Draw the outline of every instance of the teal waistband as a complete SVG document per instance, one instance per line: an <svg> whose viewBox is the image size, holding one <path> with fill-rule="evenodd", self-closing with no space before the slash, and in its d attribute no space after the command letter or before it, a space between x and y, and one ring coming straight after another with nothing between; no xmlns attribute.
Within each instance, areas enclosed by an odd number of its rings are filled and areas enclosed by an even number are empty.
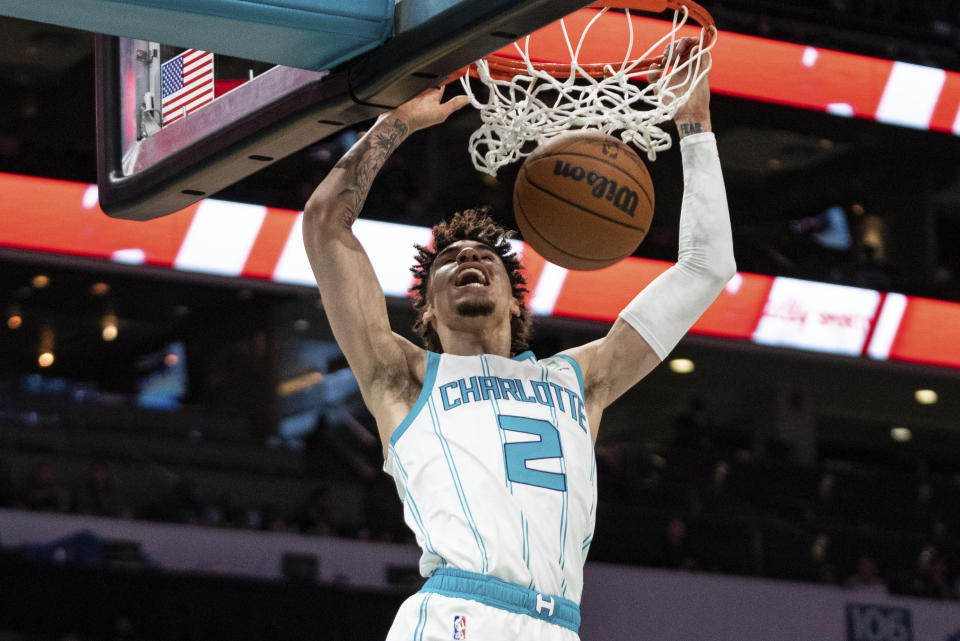
<svg viewBox="0 0 960 641"><path fill-rule="evenodd" d="M533 617L578 632L581 621L579 606L575 602L558 596L541 594L536 591L481 574L450 568L442 568L436 570L419 592L439 594L445 596L476 601L500 609Z"/></svg>

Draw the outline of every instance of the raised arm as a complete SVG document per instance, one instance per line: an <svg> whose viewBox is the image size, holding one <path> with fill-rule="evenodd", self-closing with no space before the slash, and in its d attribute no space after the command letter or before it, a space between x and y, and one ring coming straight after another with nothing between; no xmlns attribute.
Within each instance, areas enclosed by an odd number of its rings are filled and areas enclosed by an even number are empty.
<svg viewBox="0 0 960 641"><path fill-rule="evenodd" d="M381 116L373 127L344 155L310 197L304 209L303 234L305 249L318 285L325 312L335 337L357 379L366 404L379 423L381 439L388 440L398 415L402 419L407 397L416 393L413 375L417 369L417 356L424 360L423 352L391 331L383 292L369 259L351 227L359 215L374 179L392 152L413 131L441 122L466 103L465 96L441 103L442 90L431 90Z"/></svg>
<svg viewBox="0 0 960 641"><path fill-rule="evenodd" d="M583 371L590 425L595 439L603 410L661 362L715 299L736 271L728 208L721 170L710 118L708 81L704 76L684 106L678 109L675 120L680 138L684 178L684 189L680 219L678 262L651 283L623 310L607 335L591 343L568 351L579 363ZM697 41L683 38L678 44L680 58L687 55ZM709 64L708 52L703 62Z"/></svg>

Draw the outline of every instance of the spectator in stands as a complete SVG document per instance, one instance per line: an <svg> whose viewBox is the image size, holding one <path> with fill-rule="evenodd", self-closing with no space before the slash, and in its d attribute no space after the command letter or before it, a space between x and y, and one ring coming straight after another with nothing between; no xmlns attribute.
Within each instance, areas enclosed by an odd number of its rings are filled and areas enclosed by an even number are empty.
<svg viewBox="0 0 960 641"><path fill-rule="evenodd" d="M79 513L99 516L118 517L129 515L120 493L111 466L104 460L95 460L89 465L87 478L84 484L74 490L72 494L71 511Z"/></svg>
<svg viewBox="0 0 960 641"><path fill-rule="evenodd" d="M808 549L808 553L799 566L797 578L801 580L823 583L838 584L838 574L837 569L831 558L831 539L827 534L821 533L815 536Z"/></svg>
<svg viewBox="0 0 960 641"><path fill-rule="evenodd" d="M888 591L886 584L880 574L878 564L875 558L868 553L863 553L857 558L855 573L846 578L844 582L844 586L853 590L886 594Z"/></svg>
<svg viewBox="0 0 960 641"><path fill-rule="evenodd" d="M818 511L823 514L832 514L835 510L835 496L836 478L831 472L826 472L821 475L818 487L816 506Z"/></svg>
<svg viewBox="0 0 960 641"><path fill-rule="evenodd" d="M239 497L235 491L227 490L219 494L209 514L210 518L210 525L235 528L246 528L250 527L248 512L240 504Z"/></svg>
<svg viewBox="0 0 960 641"><path fill-rule="evenodd" d="M730 478L734 469L729 462L721 459L714 461L712 467L708 468L710 473L705 478L701 477L695 493L694 512L700 512L728 516L744 510L742 503L730 490Z"/></svg>
<svg viewBox="0 0 960 641"><path fill-rule="evenodd" d="M932 546L928 546L923 549L918 557L916 568L907 586L907 593L916 596L939 599L956 599L957 595L950 579L950 573L946 558L942 555Z"/></svg>
<svg viewBox="0 0 960 641"><path fill-rule="evenodd" d="M260 511L260 529L265 531L278 532L285 532L289 530L288 524L281 510L277 506L270 504L266 504Z"/></svg>
<svg viewBox="0 0 960 641"><path fill-rule="evenodd" d="M664 459L656 453L649 452L640 446L622 441L610 441L596 446L596 456L599 476L603 479L603 491L608 499L631 501L635 500L639 492L646 490L654 490L662 486L663 478L662 470L665 465Z"/></svg>
<svg viewBox="0 0 960 641"><path fill-rule="evenodd" d="M8 467L4 461L0 459L0 507L12 507L15 503L15 494L11 475Z"/></svg>
<svg viewBox="0 0 960 641"><path fill-rule="evenodd" d="M124 615L120 615L115 619L113 627L113 633L112 637L113 641L135 641L139 636L136 631L133 621L128 617Z"/></svg>
<svg viewBox="0 0 960 641"><path fill-rule="evenodd" d="M893 288L893 280L891 276L891 268L879 259L877 248L872 245L865 245L861 256L857 256L853 269L851 284L858 287L888 291Z"/></svg>
<svg viewBox="0 0 960 641"><path fill-rule="evenodd" d="M697 570L700 564L691 548L688 536L688 529L686 521L679 516L674 516L667 521L660 542L660 546L655 558L655 566L660 567L687 570Z"/></svg>
<svg viewBox="0 0 960 641"><path fill-rule="evenodd" d="M328 501L328 489L324 486L318 486L310 493L304 506L296 518L297 530L304 534L327 536L336 536L338 532L331 519Z"/></svg>
<svg viewBox="0 0 960 641"><path fill-rule="evenodd" d="M699 398L693 398L687 411L678 416L675 422L675 444L681 448L702 451L708 451L712 448L711 424L705 410L704 401Z"/></svg>
<svg viewBox="0 0 960 641"><path fill-rule="evenodd" d="M955 583L951 579L951 572L946 558L938 554L931 564L931 568L927 578L927 596L934 598L956 600L958 595L955 589Z"/></svg>
<svg viewBox="0 0 960 641"><path fill-rule="evenodd" d="M356 531L357 537L386 542L413 541L410 529L405 526L403 519L403 508L401 503L396 500L396 487L392 479L382 474L364 483L364 525Z"/></svg>
<svg viewBox="0 0 960 641"><path fill-rule="evenodd" d="M66 511L68 504L68 493L58 480L52 461L45 459L35 462L21 494L20 502L26 509L41 511Z"/></svg>
<svg viewBox="0 0 960 641"><path fill-rule="evenodd" d="M163 496L147 508L144 514L145 518L155 520L179 523L201 524L210 512L207 505L201 500L196 483L192 479L182 478Z"/></svg>

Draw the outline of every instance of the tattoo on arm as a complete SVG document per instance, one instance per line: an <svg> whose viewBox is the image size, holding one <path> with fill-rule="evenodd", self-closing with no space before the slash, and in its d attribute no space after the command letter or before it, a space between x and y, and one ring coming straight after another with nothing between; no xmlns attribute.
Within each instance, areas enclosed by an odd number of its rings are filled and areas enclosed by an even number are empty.
<svg viewBox="0 0 960 641"><path fill-rule="evenodd" d="M335 167L343 170L347 173L344 187L337 196L343 206L343 223L350 227L358 217L374 179L383 165L408 132L408 125L394 118L383 131L372 131L347 153L341 159Z"/></svg>
<svg viewBox="0 0 960 641"><path fill-rule="evenodd" d="M693 135L694 134L703 132L702 122L693 122L691 123L679 123L679 129L681 136Z"/></svg>

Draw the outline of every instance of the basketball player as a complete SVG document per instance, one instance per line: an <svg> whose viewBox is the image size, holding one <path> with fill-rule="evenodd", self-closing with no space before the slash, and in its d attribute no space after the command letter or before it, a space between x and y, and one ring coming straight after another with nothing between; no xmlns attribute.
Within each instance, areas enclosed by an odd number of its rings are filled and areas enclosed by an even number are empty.
<svg viewBox="0 0 960 641"><path fill-rule="evenodd" d="M684 173L679 262L650 284L627 306L604 338L538 361L525 347L529 320L520 265L505 239L510 235L478 210L465 211L434 227L434 248L419 247L413 292L419 319L416 327L428 350L390 331L384 296L368 257L351 230L373 180L391 152L412 132L441 122L467 102L463 96L442 103L440 90L430 91L385 114L340 161L307 201L303 222L304 241L331 328L358 381L365 401L377 422L385 453L385 470L395 478L407 521L423 551L419 569L428 579L422 590L403 603L387 640L514 639L578 639L583 566L593 534L596 499L596 467L593 450L603 410L662 361L735 273L728 209L709 111L709 88L705 77L676 115ZM687 56L695 41L679 41L679 55Z"/></svg>

